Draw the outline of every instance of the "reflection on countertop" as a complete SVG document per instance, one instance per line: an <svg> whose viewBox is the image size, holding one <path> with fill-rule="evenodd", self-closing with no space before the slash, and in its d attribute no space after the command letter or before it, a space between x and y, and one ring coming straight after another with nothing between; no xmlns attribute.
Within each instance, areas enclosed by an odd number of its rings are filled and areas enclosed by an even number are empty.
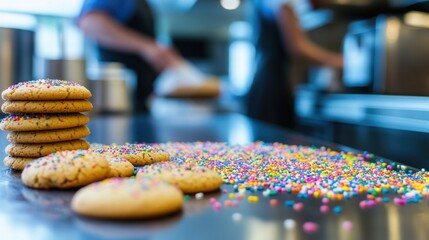
<svg viewBox="0 0 429 240"><path fill-rule="evenodd" d="M307 134L352 147L372 152L381 156L419 168L428 168L429 153L426 149L429 132L429 97L417 96L384 95L366 94L325 93L302 88L296 93L296 113L299 120L299 130Z"/></svg>

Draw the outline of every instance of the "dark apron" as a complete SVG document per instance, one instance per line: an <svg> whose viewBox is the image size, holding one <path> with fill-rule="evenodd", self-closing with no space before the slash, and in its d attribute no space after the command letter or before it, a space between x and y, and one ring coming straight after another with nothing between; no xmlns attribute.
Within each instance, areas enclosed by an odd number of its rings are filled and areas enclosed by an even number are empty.
<svg viewBox="0 0 429 240"><path fill-rule="evenodd" d="M256 10L254 26L255 26L256 45L256 68L253 82L246 98L247 104L246 114L253 118L271 123L280 125L291 128L294 128L294 106L293 93L290 85L287 81L289 76L289 69L291 61L290 57L282 41L282 37L276 22L265 18L257 5L259 5L256 0Z"/></svg>
<svg viewBox="0 0 429 240"><path fill-rule="evenodd" d="M145 103L148 97L152 93L153 87L153 83L157 76L157 72L145 61L138 54L126 53L99 46L98 47L98 57L101 62L119 62L135 72L137 79L137 88L134 94L134 113L148 112L147 107ZM129 28L150 37L155 37L155 31L154 26L155 24L152 12L149 6L145 0L136 0L136 5L134 15L123 25Z"/></svg>

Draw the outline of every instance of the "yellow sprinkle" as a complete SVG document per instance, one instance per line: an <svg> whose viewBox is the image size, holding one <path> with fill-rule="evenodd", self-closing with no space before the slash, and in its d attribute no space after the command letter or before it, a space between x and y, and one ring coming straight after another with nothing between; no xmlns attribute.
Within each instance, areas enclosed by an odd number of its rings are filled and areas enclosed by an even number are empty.
<svg viewBox="0 0 429 240"><path fill-rule="evenodd" d="M259 201L259 197L257 196L249 196L248 199L249 202L253 203L257 203Z"/></svg>

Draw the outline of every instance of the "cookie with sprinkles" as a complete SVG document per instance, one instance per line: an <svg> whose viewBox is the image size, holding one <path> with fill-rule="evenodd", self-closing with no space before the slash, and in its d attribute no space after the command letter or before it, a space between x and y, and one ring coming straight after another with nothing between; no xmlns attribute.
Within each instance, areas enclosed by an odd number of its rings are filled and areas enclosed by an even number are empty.
<svg viewBox="0 0 429 240"><path fill-rule="evenodd" d="M124 145L107 145L101 148L95 149L96 152L103 153L108 153L113 155L122 157L126 159L135 166L142 166L158 162L169 161L170 159L170 155L164 151L156 147L153 147L149 145L143 144L130 144L128 143Z"/></svg>
<svg viewBox="0 0 429 240"><path fill-rule="evenodd" d="M103 154L106 158L108 161L110 167L109 172L107 177L109 178L118 177L131 177L134 173L134 166L127 160L123 158L114 156Z"/></svg>
<svg viewBox="0 0 429 240"><path fill-rule="evenodd" d="M106 178L110 168L108 162L103 155L93 152L85 150L74 150L72 151L60 151L35 160L31 163L26 165L21 175L21 179L24 184L29 187L41 189L60 188L74 188L84 186L94 182L102 180Z"/></svg>
<svg viewBox="0 0 429 240"><path fill-rule="evenodd" d="M112 219L140 219L160 217L180 211L182 207L184 197L181 191L175 187L157 179L149 178L136 179L130 178L111 178L103 181L91 184L79 190L74 196L71 203L72 210L78 214L90 217Z"/></svg>
<svg viewBox="0 0 429 240"><path fill-rule="evenodd" d="M10 132L7 136L8 141L15 143L47 143L60 142L74 140L84 138L90 135L90 131L88 127L84 126L70 128L66 129L50 130L40 131Z"/></svg>
<svg viewBox="0 0 429 240"><path fill-rule="evenodd" d="M55 79L41 79L25 82L21 82L17 84L11 86L2 92L2 97L4 100L15 101L23 101L54 100L74 100L87 99L92 96L89 90L83 86L75 82L68 81Z"/></svg>
<svg viewBox="0 0 429 240"><path fill-rule="evenodd" d="M0 107L4 113L73 113L90 111L94 107L88 100L68 100L66 101L7 101Z"/></svg>
<svg viewBox="0 0 429 240"><path fill-rule="evenodd" d="M63 129L81 126L86 125L89 121L89 117L80 113L72 113L68 114L11 114L1 120L0 125L0 129L7 131L37 131L48 130Z"/></svg>
<svg viewBox="0 0 429 240"><path fill-rule="evenodd" d="M34 158L28 158L16 157L6 156L3 161L6 166L14 170L23 170L25 166L29 163L34 162L32 161L36 159Z"/></svg>
<svg viewBox="0 0 429 240"><path fill-rule="evenodd" d="M186 164L180 165L176 163L170 162L163 162L161 163L156 163L151 165L145 166L138 171L136 177L138 178L150 176L151 177L158 178L180 188L183 192L187 193L210 192L219 189L223 182L222 178L217 172L206 167L201 166L194 164Z"/></svg>
<svg viewBox="0 0 429 240"><path fill-rule="evenodd" d="M46 156L54 152L60 151L71 150L80 150L80 149L84 150L88 149L90 145L87 141L78 139L80 140L65 141L63 142L50 143L34 144L28 143L22 144L16 143L12 143L5 147L5 152L9 155L15 157L19 157L34 158Z"/></svg>

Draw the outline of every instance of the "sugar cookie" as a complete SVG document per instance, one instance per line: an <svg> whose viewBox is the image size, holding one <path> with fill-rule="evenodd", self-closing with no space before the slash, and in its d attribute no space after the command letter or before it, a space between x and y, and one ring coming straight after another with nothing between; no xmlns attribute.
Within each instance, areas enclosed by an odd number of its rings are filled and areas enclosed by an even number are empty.
<svg viewBox="0 0 429 240"><path fill-rule="evenodd" d="M80 113L74 113L70 114L11 114L1 120L0 125L0 129L7 131L35 131L50 130L63 129L81 126L86 125L89 121L89 117Z"/></svg>
<svg viewBox="0 0 429 240"><path fill-rule="evenodd" d="M89 143L84 140L74 140L72 141L59 142L53 143L32 144L24 143L26 144L14 143L9 144L4 151L9 155L15 157L36 158L46 156L54 152L61 151L70 150L89 149Z"/></svg>
<svg viewBox="0 0 429 240"><path fill-rule="evenodd" d="M35 131L17 132L10 132L7 136L8 141L15 143L50 143L67 141L79 139L84 138L90 135L90 130L85 126L76 127L72 128L55 130Z"/></svg>
<svg viewBox="0 0 429 240"><path fill-rule="evenodd" d="M52 188L72 188L84 186L93 182L99 181L106 178L110 168L107 160L100 154L85 150L75 150L71 151L65 151L57 152L35 160L31 163L26 165L22 173L21 178L22 182L26 185L33 188L47 189Z"/></svg>
<svg viewBox="0 0 429 240"><path fill-rule="evenodd" d="M91 103L87 100L69 100L65 101L7 101L1 106L1 110L5 113L73 113L90 111L93 107Z"/></svg>
<svg viewBox="0 0 429 240"><path fill-rule="evenodd" d="M135 178L111 178L100 182L94 183L79 190L74 196L71 203L72 210L79 214L90 217L114 219L126 219L149 218L162 216L176 212L181 209L183 202L183 195L181 191L175 187L157 179L147 178L133 179Z"/></svg>
<svg viewBox="0 0 429 240"><path fill-rule="evenodd" d="M53 79L41 79L25 82L21 82L17 84L11 86L2 92L2 99L12 101L23 100L30 100L34 101L41 100L70 100L87 99L92 96L89 90L75 82Z"/></svg>
<svg viewBox="0 0 429 240"><path fill-rule="evenodd" d="M109 153L113 155L122 157L126 159L130 162L135 166L141 166L151 164L156 162L169 161L170 159L169 154L163 151L158 148L148 145L144 144L130 144L128 143L124 145L105 145L105 146L94 151L101 153Z"/></svg>
<svg viewBox="0 0 429 240"><path fill-rule="evenodd" d="M137 173L137 177L144 177L149 176L160 179L176 186L180 188L183 192L187 193L208 192L216 190L224 183L220 175L215 171L205 167L193 164L179 165L177 163L169 162L162 162L142 167Z"/></svg>

